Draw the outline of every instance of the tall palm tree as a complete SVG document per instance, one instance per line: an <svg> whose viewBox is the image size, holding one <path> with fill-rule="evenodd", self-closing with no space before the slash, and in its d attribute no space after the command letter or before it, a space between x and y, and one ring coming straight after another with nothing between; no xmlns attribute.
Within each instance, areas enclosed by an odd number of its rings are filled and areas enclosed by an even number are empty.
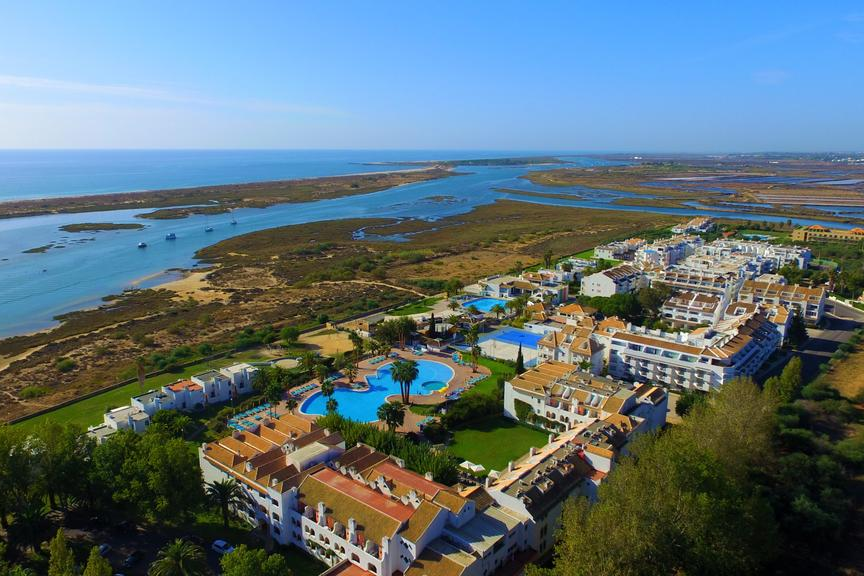
<svg viewBox="0 0 864 576"><path fill-rule="evenodd" d="M385 402L378 407L377 412L377 417L387 425L388 429L392 432L404 423L405 413L405 405L400 402L391 403Z"/></svg>
<svg viewBox="0 0 864 576"><path fill-rule="evenodd" d="M359 360L362 356L364 347L364 342L362 337L358 333L354 331L350 331L348 335L353 347L355 359Z"/></svg>
<svg viewBox="0 0 864 576"><path fill-rule="evenodd" d="M318 358L312 351L307 351L302 355L301 359L300 364L303 370L311 374L314 373L315 368L318 363Z"/></svg>
<svg viewBox="0 0 864 576"><path fill-rule="evenodd" d="M323 386L324 383L327 378L329 371L328 367L324 363L319 363L315 368L315 372L320 384Z"/></svg>
<svg viewBox="0 0 864 576"><path fill-rule="evenodd" d="M472 368L476 371L477 362L480 350L479 345L479 324L472 324L469 329L465 333L465 337L466 343L470 349L473 362Z"/></svg>
<svg viewBox="0 0 864 576"><path fill-rule="evenodd" d="M501 315L506 313L506 309L501 304L497 304L492 307L491 307L490 311L494 313L496 317L496 320L500 319Z"/></svg>
<svg viewBox="0 0 864 576"><path fill-rule="evenodd" d="M344 372L347 377L348 377L349 383L353 383L355 378L357 377L358 371L358 367L356 363L352 361L348 363L345 367Z"/></svg>
<svg viewBox="0 0 864 576"><path fill-rule="evenodd" d="M334 397L329 397L326 403L326 411L329 413L336 413L338 406L338 402Z"/></svg>
<svg viewBox="0 0 864 576"><path fill-rule="evenodd" d="M297 399L292 396L286 401L286 406L289 412L293 412L297 407L298 403Z"/></svg>
<svg viewBox="0 0 864 576"><path fill-rule="evenodd" d="M335 388L334 384L331 382L322 382L320 388L323 395L329 398L334 394Z"/></svg>
<svg viewBox="0 0 864 576"><path fill-rule="evenodd" d="M243 498L243 493L239 484L232 478L227 478L205 483L205 492L209 501L220 509L223 521L223 525L226 529L229 524L229 511L231 507L240 503Z"/></svg>
<svg viewBox="0 0 864 576"><path fill-rule="evenodd" d="M187 541L176 539L161 549L158 553L157 560L150 565L148 576L206 576L209 572L206 560L206 555L201 547Z"/></svg>
<svg viewBox="0 0 864 576"><path fill-rule="evenodd" d="M14 521L10 529L20 541L37 553L44 538L48 525L47 510L42 496L34 489L30 494L25 496L18 504L14 513Z"/></svg>
<svg viewBox="0 0 864 576"><path fill-rule="evenodd" d="M284 391L282 384L278 382L270 382L264 390L264 397L270 405L268 412L272 415L274 414L276 405L281 401Z"/></svg>
<svg viewBox="0 0 864 576"><path fill-rule="evenodd" d="M418 364L412 360L398 360L392 366L391 372L393 380L400 384L401 395L403 404L410 404L410 389L411 385L417 378L419 374Z"/></svg>

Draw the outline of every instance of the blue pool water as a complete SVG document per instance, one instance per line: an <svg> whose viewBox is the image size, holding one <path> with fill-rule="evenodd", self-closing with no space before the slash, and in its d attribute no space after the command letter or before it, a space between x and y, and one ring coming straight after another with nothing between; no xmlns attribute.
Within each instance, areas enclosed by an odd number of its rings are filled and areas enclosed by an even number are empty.
<svg viewBox="0 0 864 576"><path fill-rule="evenodd" d="M536 348L537 344L544 336L529 331L513 328L507 328L492 335L491 339L493 339L511 344L517 345L521 344L525 348Z"/></svg>
<svg viewBox="0 0 864 576"><path fill-rule="evenodd" d="M343 416L362 422L369 422L378 420L376 413L378 408L388 396L400 393L400 385L391 378L392 363L380 367L375 376L367 376L369 390L357 391L345 388L337 388L332 396L338 401L337 411ZM411 387L411 394L427 395L444 387L454 376L453 370L443 363L426 360L417 360L419 375ZM301 412L309 414L325 414L327 398L319 392L308 398L301 406Z"/></svg>
<svg viewBox="0 0 864 576"><path fill-rule="evenodd" d="M486 297L487 298L479 298L465 302L463 306L465 309L473 305L482 312L489 313L494 306L499 304L503 306L505 305L507 301L503 299Z"/></svg>

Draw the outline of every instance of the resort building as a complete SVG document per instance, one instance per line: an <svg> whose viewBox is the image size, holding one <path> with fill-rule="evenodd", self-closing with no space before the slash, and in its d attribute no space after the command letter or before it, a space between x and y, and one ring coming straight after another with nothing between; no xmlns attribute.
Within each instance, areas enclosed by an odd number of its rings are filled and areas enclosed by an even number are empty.
<svg viewBox="0 0 864 576"><path fill-rule="evenodd" d="M692 233L702 233L709 232L714 229L715 225L713 219L709 217L695 217L687 222L677 225L671 231L677 234Z"/></svg>
<svg viewBox="0 0 864 576"><path fill-rule="evenodd" d="M663 318L667 320L675 326L695 326L699 325L712 326L720 319L723 311L723 299L719 296L688 291L673 294L663 305L660 311Z"/></svg>
<svg viewBox="0 0 864 576"><path fill-rule="evenodd" d="M629 264L623 264L583 277L581 284L581 295L592 297L597 296L610 297L616 294L631 293L646 285L646 281L641 270Z"/></svg>
<svg viewBox="0 0 864 576"><path fill-rule="evenodd" d="M537 344L538 359L542 362L557 361L580 366L585 370L598 373L602 370L603 362L603 348L591 336L593 329L588 327L582 327L571 324L565 324L561 329L548 332Z"/></svg>
<svg viewBox="0 0 864 576"><path fill-rule="evenodd" d="M677 235L670 238L663 239L644 245L638 249L635 255L635 262L653 266L670 266L693 254L696 249L705 243L700 236Z"/></svg>
<svg viewBox="0 0 864 576"><path fill-rule="evenodd" d="M731 300L743 282L735 273L720 274L709 271L700 271L672 268L667 270L651 271L649 275L652 284L659 282L677 291L700 293L715 296L725 303Z"/></svg>
<svg viewBox="0 0 864 576"><path fill-rule="evenodd" d="M109 410L103 416L103 424L96 426L92 426L88 428L87 435L95 439L98 444L102 443L115 433L121 430L131 430L136 433L141 434L145 432L150 423L150 416L145 412L134 406L129 405Z"/></svg>
<svg viewBox="0 0 864 576"><path fill-rule="evenodd" d="M739 293L738 299L743 302L760 304L779 305L794 313L798 313L808 324L817 324L823 319L825 303L827 296L827 291L824 287L809 288L796 285L775 284L752 281L745 281Z"/></svg>
<svg viewBox="0 0 864 576"><path fill-rule="evenodd" d="M465 293L483 297L499 298L505 300L523 296L527 296L533 299L542 300L547 297L554 303L566 301L569 287L567 282L559 279L560 273L553 271L544 271L547 273L529 272L521 276L503 275L495 275L482 279L475 284L464 287Z"/></svg>
<svg viewBox="0 0 864 576"><path fill-rule="evenodd" d="M714 328L699 328L689 333L669 333L628 325L627 329L616 331L607 338L608 369L610 376L640 382L655 382L671 388L693 388L705 391L718 388L735 377L753 375L783 340L778 329L760 310L718 322Z"/></svg>
<svg viewBox="0 0 864 576"><path fill-rule="evenodd" d="M852 228L851 230L835 229L831 229L818 225L813 225L806 227L797 229L792 232L791 237L793 241L831 241L854 242L864 241L864 229L860 228Z"/></svg>
<svg viewBox="0 0 864 576"><path fill-rule="evenodd" d="M588 424L598 419L604 420L614 415L630 416L629 430L649 431L664 426L666 418L667 399L666 392L661 388L640 384L634 385L590 374L571 364L552 360L542 364L517 376L505 383L504 396L504 416L519 420L531 420L557 430L567 430L579 424Z"/></svg>
<svg viewBox="0 0 864 576"><path fill-rule="evenodd" d="M600 259L633 260L637 250L646 244L646 240L639 238L631 238L623 241L617 241L595 247L594 252L594 257Z"/></svg>
<svg viewBox="0 0 864 576"><path fill-rule="evenodd" d="M729 319L755 313L761 310L779 331L783 342L785 342L788 337L789 330L791 326L792 316L786 307L780 305L768 304L756 304L737 301L728 305L724 313L724 319Z"/></svg>
<svg viewBox="0 0 864 576"><path fill-rule="evenodd" d="M779 245L758 241L735 239L718 239L701 247L696 251L696 255L725 257L736 255L744 255L755 256L772 262L774 270L789 264L793 263L803 270L808 268L812 257L810 249L806 247Z"/></svg>
<svg viewBox="0 0 864 576"><path fill-rule="evenodd" d="M491 575L529 547L526 530L529 519L496 503L482 486L473 487L462 493L406 469L400 461L361 444L346 451L341 437L289 414L201 447L199 457L205 482L230 477L240 482L247 500L238 512L281 544L296 546L333 567L329 573L372 574L381 575L463 574L470 576Z"/></svg>
<svg viewBox="0 0 864 576"><path fill-rule="evenodd" d="M130 405L152 416L160 410L175 409L188 411L200 409L210 404L226 402L232 399L252 392L254 379L258 371L254 366L244 363L239 363L216 370L209 370L192 376L187 380L179 380L158 390L154 390L132 397Z"/></svg>

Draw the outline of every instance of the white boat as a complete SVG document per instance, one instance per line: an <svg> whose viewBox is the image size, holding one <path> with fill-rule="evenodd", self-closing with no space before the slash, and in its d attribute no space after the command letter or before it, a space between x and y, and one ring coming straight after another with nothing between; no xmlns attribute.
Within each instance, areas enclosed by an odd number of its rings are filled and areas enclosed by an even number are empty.
<svg viewBox="0 0 864 576"><path fill-rule="evenodd" d="M231 222L230 223L233 227L233 225L237 225L237 223L236 219L232 218Z"/></svg>
<svg viewBox="0 0 864 576"><path fill-rule="evenodd" d="M143 242L139 242L137 246L139 248L146 248L147 246L147 244L146 243L142 241Z"/></svg>
<svg viewBox="0 0 864 576"><path fill-rule="evenodd" d="M211 226L206 226L204 230L206 232L211 232L215 229Z"/></svg>
<svg viewBox="0 0 864 576"><path fill-rule="evenodd" d="M165 237L166 240L175 240L176 238L176 234L172 232L172 233L167 234Z"/></svg>

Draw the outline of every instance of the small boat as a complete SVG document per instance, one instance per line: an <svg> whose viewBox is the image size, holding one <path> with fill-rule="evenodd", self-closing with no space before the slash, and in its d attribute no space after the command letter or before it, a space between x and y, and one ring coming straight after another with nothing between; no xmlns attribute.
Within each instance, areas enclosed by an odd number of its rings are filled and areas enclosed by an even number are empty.
<svg viewBox="0 0 864 576"><path fill-rule="evenodd" d="M137 246L139 248L146 248L147 246L147 244L146 243L142 241L143 242L139 242Z"/></svg>
<svg viewBox="0 0 864 576"><path fill-rule="evenodd" d="M206 232L211 232L215 229L211 226L206 226L204 230Z"/></svg>
<svg viewBox="0 0 864 576"><path fill-rule="evenodd" d="M172 232L172 233L167 234L165 237L166 240L175 240L176 238L176 234Z"/></svg>
<svg viewBox="0 0 864 576"><path fill-rule="evenodd" d="M233 227L233 225L237 225L237 223L236 219L232 218L231 222L230 223Z"/></svg>

